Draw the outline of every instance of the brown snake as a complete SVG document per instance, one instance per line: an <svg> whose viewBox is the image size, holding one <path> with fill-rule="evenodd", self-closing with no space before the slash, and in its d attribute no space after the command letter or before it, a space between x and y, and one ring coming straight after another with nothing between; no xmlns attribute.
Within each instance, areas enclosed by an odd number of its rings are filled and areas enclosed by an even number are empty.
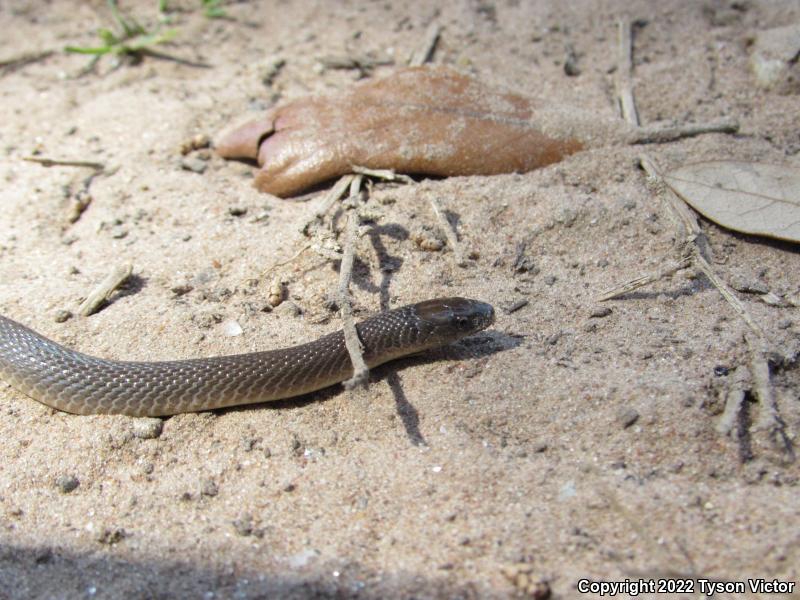
<svg viewBox="0 0 800 600"><path fill-rule="evenodd" d="M312 342L282 349L235 355L162 362L129 362L100 359L68 349L7 318L0 316L0 377L25 394L53 408L76 414L123 414L133 416L162 416L277 400L311 392L351 378L353 369L341 330ZM494 320L494 311L490 304L462 298L440 298L380 313L356 325L364 350L364 359L370 368L391 360L447 344L488 327Z"/></svg>

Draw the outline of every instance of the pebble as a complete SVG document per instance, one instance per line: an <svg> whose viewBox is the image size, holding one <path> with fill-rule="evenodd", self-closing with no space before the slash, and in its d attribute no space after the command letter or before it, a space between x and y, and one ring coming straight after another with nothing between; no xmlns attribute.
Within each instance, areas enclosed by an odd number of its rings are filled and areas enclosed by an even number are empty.
<svg viewBox="0 0 800 600"><path fill-rule="evenodd" d="M201 483L201 488L200 492L202 496L214 497L218 495L219 489L216 483L213 480L207 479Z"/></svg>
<svg viewBox="0 0 800 600"><path fill-rule="evenodd" d="M223 325L223 331L226 336L235 337L243 334L243 330L240 324L235 320L227 320Z"/></svg>
<svg viewBox="0 0 800 600"><path fill-rule="evenodd" d="M209 147L211 143L210 137L205 134L198 134L182 142L180 148L180 152L182 155L186 155L195 150Z"/></svg>
<svg viewBox="0 0 800 600"><path fill-rule="evenodd" d="M523 308L529 304L529 300L525 299L521 299L512 303L506 310L507 313L510 314L515 312Z"/></svg>
<svg viewBox="0 0 800 600"><path fill-rule="evenodd" d="M65 475L57 478L56 483L57 486L61 492L66 494L71 492L79 487L80 483L77 477L69 475Z"/></svg>
<svg viewBox="0 0 800 600"><path fill-rule="evenodd" d="M640 415L638 411L634 409L629 407L630 408L625 408L619 412L617 419L623 428L627 428L631 426L638 421Z"/></svg>
<svg viewBox="0 0 800 600"><path fill-rule="evenodd" d="M232 524L237 534L244 536L250 536L253 532L253 520L251 515L246 514L235 520L232 523Z"/></svg>
<svg viewBox="0 0 800 600"><path fill-rule="evenodd" d="M154 439L159 437L163 430L163 420L156 418L146 418L139 418L134 420L132 426L132 432L135 437L141 439Z"/></svg>
<svg viewBox="0 0 800 600"><path fill-rule="evenodd" d="M63 309L57 311L54 315L54 321L57 323L62 323L72 318L73 314L71 311Z"/></svg>
<svg viewBox="0 0 800 600"><path fill-rule="evenodd" d="M195 157L189 157L181 160L180 164L182 169L199 174L203 174L207 167L207 162Z"/></svg>
<svg viewBox="0 0 800 600"><path fill-rule="evenodd" d="M590 312L589 318L602 318L607 316L612 313L612 309L608 307L597 307Z"/></svg>
<svg viewBox="0 0 800 600"><path fill-rule="evenodd" d="M104 528L98 535L96 539L101 544L108 545L112 545L117 543L129 535L127 533L123 528Z"/></svg>

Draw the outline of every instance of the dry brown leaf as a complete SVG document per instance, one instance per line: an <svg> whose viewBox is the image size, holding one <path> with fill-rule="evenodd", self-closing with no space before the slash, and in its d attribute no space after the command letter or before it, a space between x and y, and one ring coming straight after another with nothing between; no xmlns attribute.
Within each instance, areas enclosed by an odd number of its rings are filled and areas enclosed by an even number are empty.
<svg viewBox="0 0 800 600"><path fill-rule="evenodd" d="M680 197L701 214L718 224L736 231L796 242L800 242L800 170L777 165L730 161L710 161L684 166L665 175L664 180Z"/></svg>

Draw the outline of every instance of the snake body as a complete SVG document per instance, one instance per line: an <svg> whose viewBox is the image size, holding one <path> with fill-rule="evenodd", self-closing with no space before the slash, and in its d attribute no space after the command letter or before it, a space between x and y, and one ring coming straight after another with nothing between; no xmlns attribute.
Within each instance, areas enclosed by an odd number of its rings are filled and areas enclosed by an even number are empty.
<svg viewBox="0 0 800 600"><path fill-rule="evenodd" d="M315 341L283 349L227 356L161 362L131 362L100 359L66 348L10 319L0 316L0 377L25 394L55 409L78 414L123 414L133 416L162 416L277 400L311 392L351 378L353 369L342 330L325 336ZM494 321L494 311L489 304L462 298L444 298L425 301L380 313L356 325L366 364L373 367L394 359L444 345L486 328Z"/></svg>

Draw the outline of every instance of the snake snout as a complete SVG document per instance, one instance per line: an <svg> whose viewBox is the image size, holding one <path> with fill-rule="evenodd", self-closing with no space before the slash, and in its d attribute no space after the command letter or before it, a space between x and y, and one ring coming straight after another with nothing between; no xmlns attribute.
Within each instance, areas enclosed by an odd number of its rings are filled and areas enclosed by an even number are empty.
<svg viewBox="0 0 800 600"><path fill-rule="evenodd" d="M455 297L453 298L443 298L420 303L415 306L418 317L429 326L435 329L436 334L441 337L450 337L453 341L484 329L493 323L495 316L494 309L490 304L470 299Z"/></svg>

